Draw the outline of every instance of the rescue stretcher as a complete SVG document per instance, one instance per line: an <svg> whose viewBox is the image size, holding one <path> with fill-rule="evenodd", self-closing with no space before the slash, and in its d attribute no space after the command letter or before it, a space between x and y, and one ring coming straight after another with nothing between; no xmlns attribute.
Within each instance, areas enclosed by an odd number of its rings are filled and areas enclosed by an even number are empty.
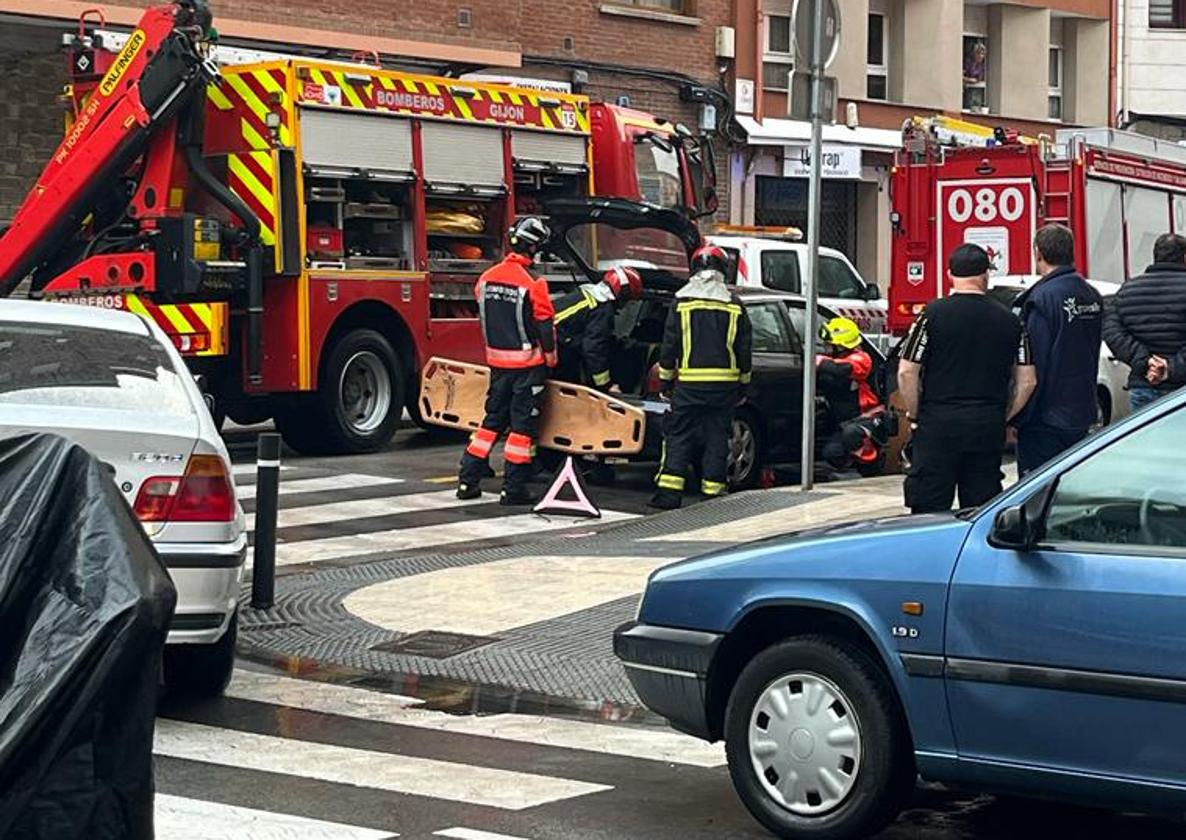
<svg viewBox="0 0 1186 840"><path fill-rule="evenodd" d="M542 402L538 445L574 455L631 455L641 452L645 443L646 416L643 410L616 397L585 386L548 379ZM426 363L421 378L419 409L424 421L439 426L473 432L480 427L484 414L485 401L490 379L490 370L486 366L433 357Z"/></svg>

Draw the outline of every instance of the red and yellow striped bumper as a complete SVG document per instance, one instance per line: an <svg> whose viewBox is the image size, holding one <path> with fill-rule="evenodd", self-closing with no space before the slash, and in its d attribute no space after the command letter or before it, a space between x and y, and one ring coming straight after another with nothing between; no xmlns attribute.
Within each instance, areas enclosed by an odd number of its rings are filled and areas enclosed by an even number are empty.
<svg viewBox="0 0 1186 840"><path fill-rule="evenodd" d="M63 297L55 298L57 302L132 312L150 319L164 331L183 355L202 356L226 356L229 349L229 304L225 302L211 302L168 304L157 304L142 295L105 294L107 295Z"/></svg>

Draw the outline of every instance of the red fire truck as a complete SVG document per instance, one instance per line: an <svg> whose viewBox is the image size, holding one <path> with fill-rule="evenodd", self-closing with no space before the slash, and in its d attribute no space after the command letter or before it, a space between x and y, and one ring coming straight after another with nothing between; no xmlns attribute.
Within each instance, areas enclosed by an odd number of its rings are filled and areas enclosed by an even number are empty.
<svg viewBox="0 0 1186 840"><path fill-rule="evenodd" d="M1186 231L1186 149L1164 141L1108 128L1060 130L1051 138L1023 138L953 119L933 118L908 122L891 180L893 225L889 325L892 332L904 333L928 301L948 292L945 262L952 249L968 241L984 246L993 258L999 275L1033 274L1032 235L1041 224L1060 221L1076 233L1076 266L1091 279L1120 282L1139 272L1152 261L1152 243L1157 236L1168 231Z"/></svg>
<svg viewBox="0 0 1186 840"><path fill-rule="evenodd" d="M136 312L156 320L207 382L219 411L242 423L273 417L289 445L308 452L372 451L389 441L405 407L414 415L418 372L431 355L479 362L482 348L472 288L477 275L502 254L504 233L517 215L543 212L549 200L601 194L645 200L697 216L714 210L711 148L681 127L577 95L387 70L376 66L294 58L219 68L206 57L213 29L205 0L182 0L147 10L136 29L117 46L82 32L71 49L73 123L0 242L0 296L30 278L31 295Z"/></svg>

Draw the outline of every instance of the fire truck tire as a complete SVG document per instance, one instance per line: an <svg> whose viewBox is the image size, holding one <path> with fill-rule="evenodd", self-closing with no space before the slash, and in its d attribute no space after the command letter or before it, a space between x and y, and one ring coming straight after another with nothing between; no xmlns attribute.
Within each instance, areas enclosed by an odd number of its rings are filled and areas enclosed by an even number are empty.
<svg viewBox="0 0 1186 840"><path fill-rule="evenodd" d="M355 329L339 337L322 359L317 393L306 399L296 400L277 412L277 423L287 445L303 454L356 454L376 451L388 443L397 429L405 403L406 377L391 345L384 336L373 330Z"/></svg>

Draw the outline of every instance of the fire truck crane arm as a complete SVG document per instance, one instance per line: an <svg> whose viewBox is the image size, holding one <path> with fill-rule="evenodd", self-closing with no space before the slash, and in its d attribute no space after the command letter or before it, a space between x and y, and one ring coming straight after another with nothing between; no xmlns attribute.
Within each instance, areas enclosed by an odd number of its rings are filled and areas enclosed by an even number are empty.
<svg viewBox="0 0 1186 840"><path fill-rule="evenodd" d="M127 193L122 181L137 158L146 153L152 139L166 130L176 130L176 116L198 99L215 71L203 58L201 47L210 35L211 16L205 0L180 0L174 3L148 9L100 81L81 104L70 129L14 217L10 227L0 240L0 296L7 296L27 275L34 274L34 288L40 288L90 254L88 235L83 229L100 205L118 195L124 201L122 212L115 199L117 213L127 214Z"/></svg>

